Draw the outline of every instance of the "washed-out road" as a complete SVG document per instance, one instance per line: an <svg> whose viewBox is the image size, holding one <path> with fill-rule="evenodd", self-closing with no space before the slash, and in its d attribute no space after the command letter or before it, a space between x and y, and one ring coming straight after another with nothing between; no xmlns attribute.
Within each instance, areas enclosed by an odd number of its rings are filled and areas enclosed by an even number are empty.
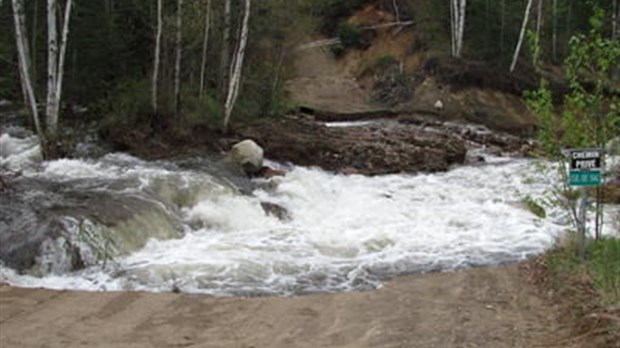
<svg viewBox="0 0 620 348"><path fill-rule="evenodd" d="M265 297L249 298L222 298L200 295L165 293L56 291L40 289L24 289L0 284L0 347L228 347L260 348L295 347L488 347L497 348L568 347L571 340L564 340L556 324L553 311L523 279L517 265L494 268L481 268L451 273L439 273L402 277L389 282L380 290L358 293L323 294L288 298Z"/></svg>

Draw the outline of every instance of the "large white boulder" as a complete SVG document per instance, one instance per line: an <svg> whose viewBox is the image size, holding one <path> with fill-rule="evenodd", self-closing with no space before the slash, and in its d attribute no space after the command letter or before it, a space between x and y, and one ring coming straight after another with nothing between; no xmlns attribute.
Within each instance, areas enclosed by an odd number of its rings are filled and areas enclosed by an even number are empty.
<svg viewBox="0 0 620 348"><path fill-rule="evenodd" d="M230 158L248 174L254 174L260 171L263 166L263 156L264 152L262 148L253 141L248 139L249 140L244 140L234 145L230 152Z"/></svg>

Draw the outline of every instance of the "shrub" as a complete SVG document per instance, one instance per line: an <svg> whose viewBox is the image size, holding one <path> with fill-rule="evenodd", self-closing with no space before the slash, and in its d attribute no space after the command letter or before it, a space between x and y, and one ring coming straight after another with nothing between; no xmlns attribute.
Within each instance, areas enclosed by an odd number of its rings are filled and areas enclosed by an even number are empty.
<svg viewBox="0 0 620 348"><path fill-rule="evenodd" d="M363 46L362 33L360 29L356 26L348 23L342 23L338 28L337 32L337 36L340 40L340 41L344 48L358 48Z"/></svg>
<svg viewBox="0 0 620 348"><path fill-rule="evenodd" d="M184 126L192 128L199 126L205 126L211 128L216 128L221 126L224 118L224 106L218 101L217 96L208 94L200 98L194 95L187 93L185 101L183 105L183 113L185 122Z"/></svg>
<svg viewBox="0 0 620 348"><path fill-rule="evenodd" d="M150 125L151 112L150 99L150 85L148 80L127 80L122 82L105 98L98 103L95 108L95 113L102 116L104 128L128 127Z"/></svg>
<svg viewBox="0 0 620 348"><path fill-rule="evenodd" d="M399 67L399 60L391 54L382 54L377 56L373 59L365 64L362 68L358 76L361 77L371 74L377 73L381 73L387 70L392 67Z"/></svg>

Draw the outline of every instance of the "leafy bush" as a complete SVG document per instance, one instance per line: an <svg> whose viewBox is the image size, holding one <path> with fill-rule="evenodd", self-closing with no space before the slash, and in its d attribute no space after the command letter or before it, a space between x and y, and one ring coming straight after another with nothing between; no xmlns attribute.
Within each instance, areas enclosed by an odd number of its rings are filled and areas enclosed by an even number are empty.
<svg viewBox="0 0 620 348"><path fill-rule="evenodd" d="M363 36L362 30L358 27L354 25L344 22L338 26L336 33L337 38L340 40L340 44L332 45L330 48L331 52L337 57L342 56L348 49L355 48L363 48L367 43Z"/></svg>
<svg viewBox="0 0 620 348"><path fill-rule="evenodd" d="M150 84L148 80L128 80L121 83L105 98L98 103L95 108L95 113L103 117L104 128L112 128L141 126L150 125L151 117L150 94Z"/></svg>
<svg viewBox="0 0 620 348"><path fill-rule="evenodd" d="M267 61L260 64L254 64L250 70L248 68L244 81L237 103L233 111L235 118L275 117L284 115L291 107L289 100L284 87L284 81L288 72L284 68L271 64Z"/></svg>
<svg viewBox="0 0 620 348"><path fill-rule="evenodd" d="M365 3L370 2L367 0L312 0L310 3L310 9L315 17L321 18L321 21L319 29L320 32L326 35L331 36L335 34L338 28L341 19L350 16L355 11L361 8Z"/></svg>
<svg viewBox="0 0 620 348"><path fill-rule="evenodd" d="M189 127L206 126L212 128L216 128L222 125L224 113L224 107L218 100L216 96L210 95L206 95L202 98L199 98L193 95L190 98L188 92L183 108L184 109L183 113L185 116L185 126Z"/></svg>
<svg viewBox="0 0 620 348"><path fill-rule="evenodd" d="M377 56L373 59L365 64L358 75L360 77L379 72L379 73L384 71L392 67L398 67L399 63L399 60L391 54L382 54Z"/></svg>
<svg viewBox="0 0 620 348"><path fill-rule="evenodd" d="M360 29L356 26L348 23L342 23L338 28L337 32L337 36L340 40L341 44L346 48L358 48L363 46L362 34Z"/></svg>
<svg viewBox="0 0 620 348"><path fill-rule="evenodd" d="M336 57L340 57L346 52L346 48L341 44L340 43L330 46L330 50Z"/></svg>

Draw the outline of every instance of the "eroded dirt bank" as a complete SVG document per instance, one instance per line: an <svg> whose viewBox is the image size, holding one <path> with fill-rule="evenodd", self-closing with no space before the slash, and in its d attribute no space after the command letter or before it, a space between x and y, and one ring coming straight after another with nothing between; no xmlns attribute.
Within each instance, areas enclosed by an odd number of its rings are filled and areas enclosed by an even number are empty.
<svg viewBox="0 0 620 348"><path fill-rule="evenodd" d="M389 282L382 290L360 293L322 294L292 298L218 298L185 294L121 293L95 293L16 288L5 285L0 286L0 347L246 347L496 347L597 347L582 341L572 341L567 332L560 330L554 319L555 311L525 282L518 265L508 267L475 269L453 273L441 273L403 277Z"/></svg>

